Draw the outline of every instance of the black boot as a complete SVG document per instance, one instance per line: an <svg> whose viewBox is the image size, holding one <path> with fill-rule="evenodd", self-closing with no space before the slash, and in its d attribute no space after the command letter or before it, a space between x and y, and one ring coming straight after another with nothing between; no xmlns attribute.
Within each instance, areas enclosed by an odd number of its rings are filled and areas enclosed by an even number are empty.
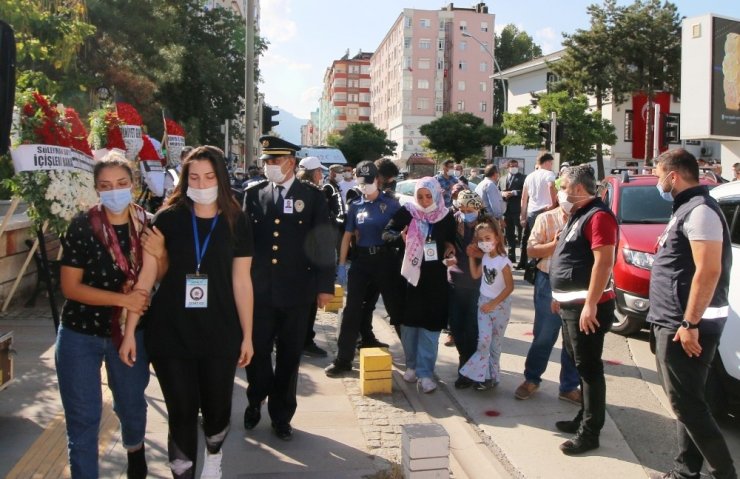
<svg viewBox="0 0 740 479"><path fill-rule="evenodd" d="M128 451L127 454L128 461L127 470L127 479L144 479L147 477L148 471L145 454L144 444L140 448L134 451Z"/></svg>

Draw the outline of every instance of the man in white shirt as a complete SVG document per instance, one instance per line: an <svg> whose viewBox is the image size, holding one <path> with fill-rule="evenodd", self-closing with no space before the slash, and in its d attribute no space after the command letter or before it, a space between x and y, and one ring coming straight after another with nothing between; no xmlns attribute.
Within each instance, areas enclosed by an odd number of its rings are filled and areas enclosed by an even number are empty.
<svg viewBox="0 0 740 479"><path fill-rule="evenodd" d="M538 168L526 177L522 193L521 202L520 222L524 230L523 244L527 244L531 229L537 216L541 213L557 206L555 183L556 177L552 170L554 157L548 152L543 152L537 159ZM527 262L526 248L523 248L520 260L515 269L523 270Z"/></svg>
<svg viewBox="0 0 740 479"><path fill-rule="evenodd" d="M341 193L342 199L345 203L346 207L346 199L347 193L350 189L354 188L357 184L356 180L354 179L353 168L347 164L344 168L342 179L338 184Z"/></svg>
<svg viewBox="0 0 740 479"><path fill-rule="evenodd" d="M475 187L475 192L482 200L487 214L497 220L502 220L505 208L505 204L497 185L499 177L499 172L496 165L491 164L487 166L484 172L484 179Z"/></svg>

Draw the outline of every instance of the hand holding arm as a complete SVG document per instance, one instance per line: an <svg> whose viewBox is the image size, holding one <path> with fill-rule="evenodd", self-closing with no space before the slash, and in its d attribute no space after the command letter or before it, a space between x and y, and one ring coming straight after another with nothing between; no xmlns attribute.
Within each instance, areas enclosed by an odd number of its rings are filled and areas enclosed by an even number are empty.
<svg viewBox="0 0 740 479"><path fill-rule="evenodd" d="M119 349L119 356L124 363L131 368L136 360L136 344L134 335L141 316L141 312L132 310L128 310L126 319L126 323L122 343ZM155 257L145 252L143 258L143 264L137 282L134 287L133 292L141 291L146 292L148 298L148 292L151 291L157 276L157 261Z"/></svg>

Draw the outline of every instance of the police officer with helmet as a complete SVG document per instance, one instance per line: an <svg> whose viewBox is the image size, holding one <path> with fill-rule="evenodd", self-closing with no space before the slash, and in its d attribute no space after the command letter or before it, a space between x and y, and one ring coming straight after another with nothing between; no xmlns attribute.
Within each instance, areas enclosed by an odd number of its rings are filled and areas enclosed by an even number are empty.
<svg viewBox="0 0 740 479"><path fill-rule="evenodd" d="M291 420L297 407L296 392L299 366L309 321L310 307L315 301L321 308L330 301L334 292L335 263L334 236L325 195L317 186L295 179L296 154L300 147L277 137L263 136L260 140L267 179L249 186L245 192L244 209L252 225L255 252L251 271L255 298L253 339L254 357L246 369L248 382L247 395L249 403L244 414L244 426L248 431L256 427L261 418L261 404L269 396L268 408L273 430L278 438L289 441L292 437ZM274 370L271 355L274 347L276 351Z"/></svg>
<svg viewBox="0 0 740 479"><path fill-rule="evenodd" d="M382 238L383 230L393 216L400 208L399 201L378 189L378 169L372 161L363 161L358 164L356 170L356 178L363 196L349 205L345 230L342 240L337 276L340 282L347 284L347 298L339 332L337 358L324 370L328 377L339 377L352 370L352 364L363 315L363 304L366 299L366 293L369 288L378 288L393 324L400 320L402 281L398 257L391 246L385 244ZM347 259L350 241L355 236L355 254L351 267L347 271Z"/></svg>

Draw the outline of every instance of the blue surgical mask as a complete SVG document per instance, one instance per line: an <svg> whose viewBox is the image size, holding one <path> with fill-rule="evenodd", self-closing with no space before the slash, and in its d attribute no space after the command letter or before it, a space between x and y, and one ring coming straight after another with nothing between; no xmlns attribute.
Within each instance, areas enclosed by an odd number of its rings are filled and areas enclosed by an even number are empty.
<svg viewBox="0 0 740 479"><path fill-rule="evenodd" d="M657 183L656 187L662 199L666 201L673 202L674 200L673 195L672 197L673 186L671 186L671 190L667 192L663 190L663 182L669 177L667 177Z"/></svg>
<svg viewBox="0 0 740 479"><path fill-rule="evenodd" d="M113 213L118 214L124 211L132 201L132 197L131 188L123 188L119 189L115 189L106 191L101 191L99 192L101 204Z"/></svg>
<svg viewBox="0 0 740 479"><path fill-rule="evenodd" d="M472 212L468 213L464 213L464 222L469 223L470 223L474 221L478 218L478 212Z"/></svg>

